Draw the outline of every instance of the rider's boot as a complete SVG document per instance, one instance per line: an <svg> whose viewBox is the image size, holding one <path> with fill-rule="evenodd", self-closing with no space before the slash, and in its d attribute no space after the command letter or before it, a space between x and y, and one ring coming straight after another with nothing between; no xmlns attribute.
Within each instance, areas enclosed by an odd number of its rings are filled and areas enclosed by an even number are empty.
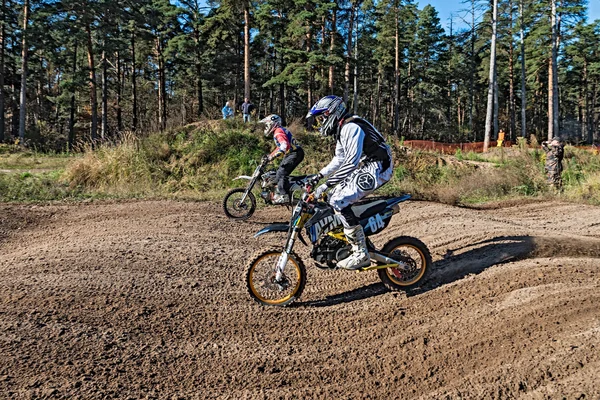
<svg viewBox="0 0 600 400"><path fill-rule="evenodd" d="M280 194L276 191L274 194L273 199L273 204L287 204L290 202L289 195L285 194Z"/></svg>
<svg viewBox="0 0 600 400"><path fill-rule="evenodd" d="M337 267L350 270L354 270L369 266L371 262L367 248L365 235L362 227L360 224L350 228L344 228L344 233L352 247L352 253L346 258L338 262Z"/></svg>

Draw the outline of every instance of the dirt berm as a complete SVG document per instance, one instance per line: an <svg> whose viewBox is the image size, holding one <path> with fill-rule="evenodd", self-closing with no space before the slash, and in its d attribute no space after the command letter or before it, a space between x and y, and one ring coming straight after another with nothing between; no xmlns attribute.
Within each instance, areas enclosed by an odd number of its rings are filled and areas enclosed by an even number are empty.
<svg viewBox="0 0 600 400"><path fill-rule="evenodd" d="M151 201L44 206L0 205L0 398L127 399L151 398L170 399L277 399L282 398L377 399L600 399L600 208L566 203L529 203L496 209L474 210L422 202L407 202L385 232L374 239L378 245L400 234L418 237L430 247L435 262L431 276L422 289L408 293L387 293L375 273L321 272L308 261L308 250L298 243L298 251L308 262L308 284L301 300L291 308L265 308L253 303L246 291L243 271L251 255L260 249L283 243L280 234L254 240L252 234L271 221L285 221L290 212L284 208L261 209L248 223L226 220L218 204Z"/></svg>

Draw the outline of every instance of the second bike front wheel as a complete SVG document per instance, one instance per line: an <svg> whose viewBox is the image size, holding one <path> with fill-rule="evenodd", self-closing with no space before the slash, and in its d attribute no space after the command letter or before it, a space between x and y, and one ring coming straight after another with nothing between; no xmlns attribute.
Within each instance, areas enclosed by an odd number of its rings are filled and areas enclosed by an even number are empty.
<svg viewBox="0 0 600 400"><path fill-rule="evenodd" d="M401 261L408 266L408 270L396 268L389 268L377 270L379 277L388 290L396 291L410 289L419 285L424 280L431 270L432 260L429 250L425 244L416 238L406 236L402 236L389 241L383 248L381 252L394 260Z"/></svg>
<svg viewBox="0 0 600 400"><path fill-rule="evenodd" d="M247 219L252 216L256 208L256 200L254 194L250 191L242 201L246 188L237 188L229 191L226 195L223 201L223 208L226 216L232 219L243 220Z"/></svg>
<svg viewBox="0 0 600 400"><path fill-rule="evenodd" d="M279 258L282 253L282 249L271 249L257 254L251 261L246 274L246 282L249 294L257 302L266 306L287 306L299 298L303 292L306 282L306 270L300 258L296 254L291 253L285 267L283 276L278 282L275 278L276 268Z"/></svg>

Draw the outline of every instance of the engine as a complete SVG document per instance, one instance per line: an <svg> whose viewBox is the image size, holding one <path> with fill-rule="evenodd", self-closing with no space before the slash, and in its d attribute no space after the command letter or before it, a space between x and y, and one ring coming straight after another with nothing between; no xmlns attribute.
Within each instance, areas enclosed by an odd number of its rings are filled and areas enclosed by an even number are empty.
<svg viewBox="0 0 600 400"><path fill-rule="evenodd" d="M314 248L311 253L311 257L316 261L315 265L319 268L324 269L335 269L337 262L349 256L351 250L351 246L342 241L329 236L324 236Z"/></svg>
<svg viewBox="0 0 600 400"><path fill-rule="evenodd" d="M263 188L272 187L276 186L277 182L276 176L276 172L274 171L268 171L261 176L262 180L262 186Z"/></svg>

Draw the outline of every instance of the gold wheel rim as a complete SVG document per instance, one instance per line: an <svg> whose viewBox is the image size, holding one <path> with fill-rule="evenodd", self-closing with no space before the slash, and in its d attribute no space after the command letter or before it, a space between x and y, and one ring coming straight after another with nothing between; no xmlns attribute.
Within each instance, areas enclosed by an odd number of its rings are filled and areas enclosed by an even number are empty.
<svg viewBox="0 0 600 400"><path fill-rule="evenodd" d="M421 262L419 273L415 277L410 280L400 280L393 274L392 270L393 268L384 269L389 279L394 283L401 286L408 286L413 284L421 279L425 272L426 268L426 259L423 251L417 247L413 245L408 244L404 244L393 249L390 253L391 254L399 249L404 248L409 248L415 250L419 254Z"/></svg>
<svg viewBox="0 0 600 400"><path fill-rule="evenodd" d="M274 300L268 299L261 295L255 287L254 282L254 274L257 264L258 266L263 259L274 256L278 258L281 253L276 253L274 252L265 254L255 261L251 267L249 274L249 287L255 297L259 299L263 303L271 305L279 305L284 303L288 301L293 298L298 291L300 287L301 281L301 271L299 266L294 257L290 256L288 260L294 267L296 272L297 282L291 293L281 299Z"/></svg>

